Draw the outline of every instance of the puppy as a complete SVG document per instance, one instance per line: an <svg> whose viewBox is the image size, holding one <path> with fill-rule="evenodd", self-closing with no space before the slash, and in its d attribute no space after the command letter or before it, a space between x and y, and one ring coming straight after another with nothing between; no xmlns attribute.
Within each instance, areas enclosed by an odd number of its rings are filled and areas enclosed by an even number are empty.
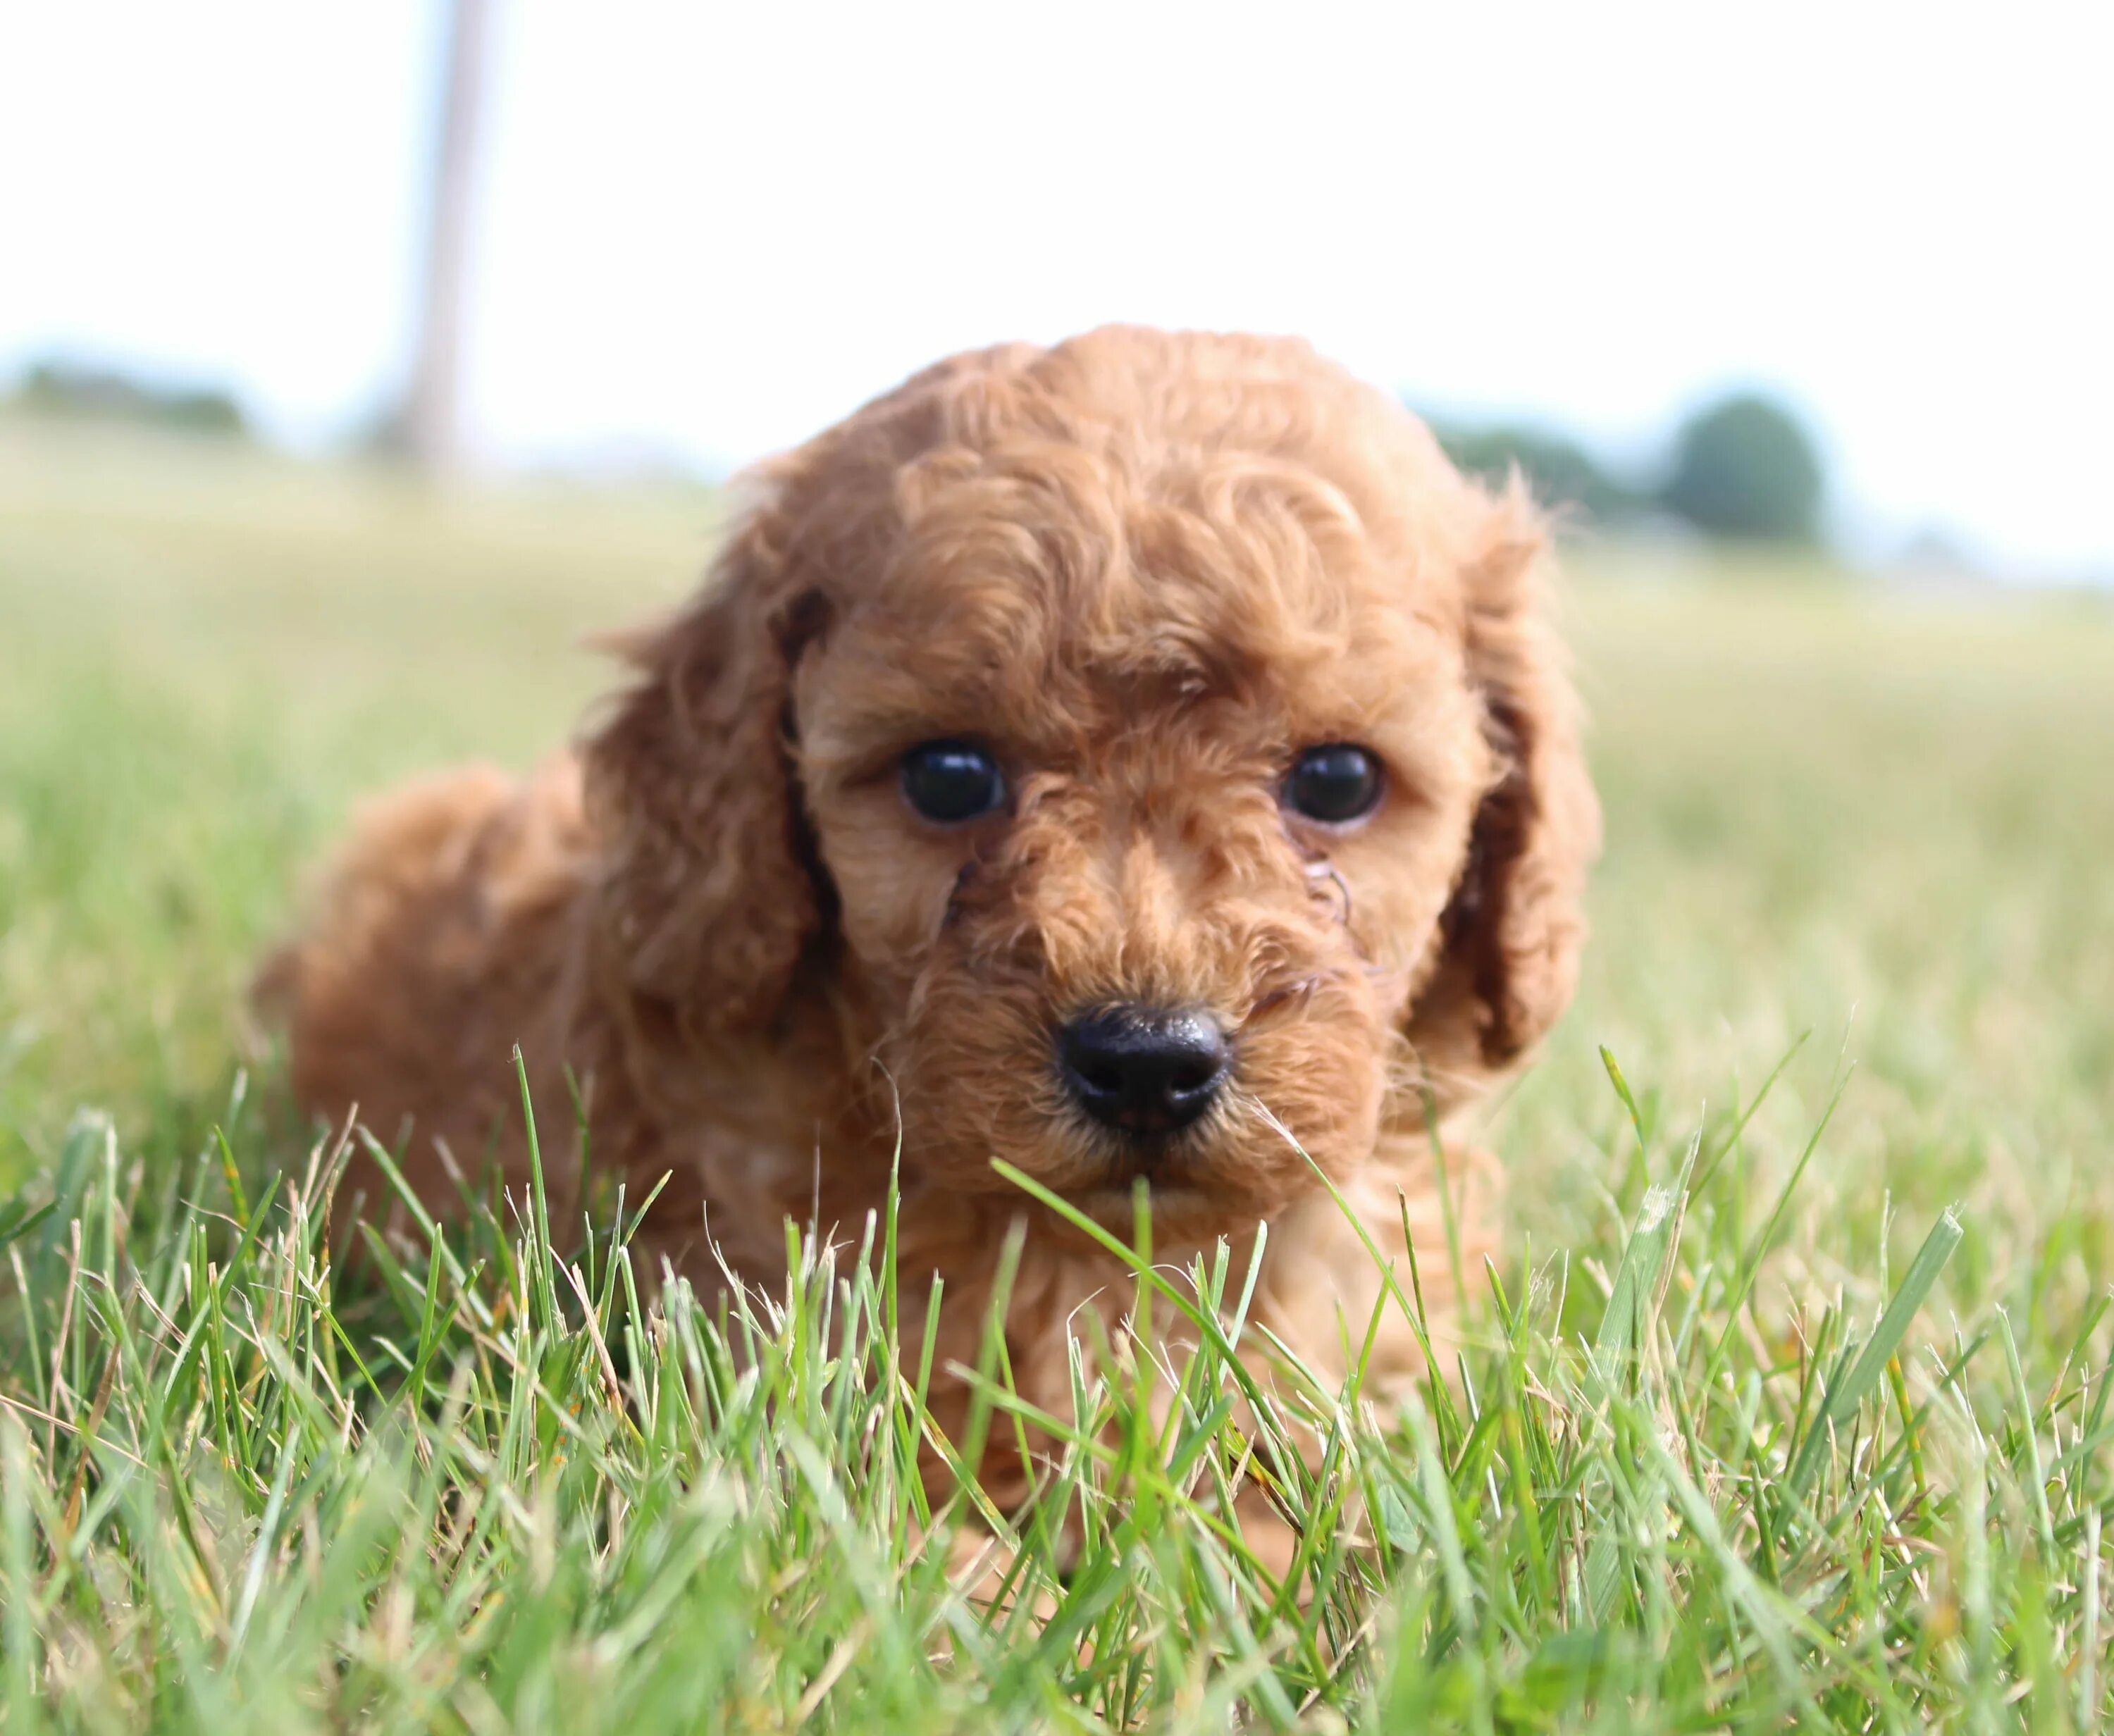
<svg viewBox="0 0 2114 1736"><path fill-rule="evenodd" d="M1008 345L940 363L759 472L750 504L697 598L625 646L635 678L572 754L525 781L464 770L395 793L368 811L263 987L289 1030L294 1089L313 1112L412 1133L409 1172L439 1203L441 1150L524 1167L510 1048L521 1044L549 1123L570 1116L566 1068L585 1083L594 1155L646 1184L672 1175L647 1232L686 1272L712 1279L706 1232L744 1281L782 1276L785 1218L853 1227L882 1203L900 1150L900 1268L907 1286L945 1281L935 1368L975 1362L1000 1247L1017 1222L1026 1238L1004 1323L1013 1374L1030 1400L1068 1412L1067 1336L1085 1304L1119 1312L1129 1285L1094 1246L993 1171L1000 1158L1128 1237L1142 1181L1161 1259L1269 1231L1254 1313L1326 1377L1365 1333L1382 1277L1318 1170L1398 1268L1407 1223L1429 1304L1447 1304L1446 1212L1471 1259L1490 1237L1489 1165L1437 1145L1460 1113L1521 1062L1571 995L1582 934L1580 894L1599 829L1563 656L1543 608L1544 532L1518 489L1494 495L1457 473L1416 420L1297 342L1108 328L1049 349ZM1388 1312L1373 1360L1383 1379L1418 1368L1407 1323ZM963 1384L942 1377L936 1414L959 1418Z"/></svg>

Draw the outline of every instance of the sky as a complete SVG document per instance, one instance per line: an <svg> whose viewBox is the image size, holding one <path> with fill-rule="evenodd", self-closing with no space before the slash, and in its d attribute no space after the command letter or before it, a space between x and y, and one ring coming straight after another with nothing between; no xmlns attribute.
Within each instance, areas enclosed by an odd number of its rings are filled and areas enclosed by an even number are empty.
<svg viewBox="0 0 2114 1736"><path fill-rule="evenodd" d="M2019 578L2114 577L2114 7L2100 0L1918 4L1281 4L660 5L639 0L496 0L473 262L465 413L478 456L490 465L679 461L720 472L795 441L940 354L1008 338L1050 340L1110 320L1299 332L1375 383L1437 409L1530 417L1577 429L1643 467L1685 408L1727 386L1765 385L1810 418L1832 465L1838 530L1875 552L1930 528ZM48 351L231 384L281 438L325 447L387 403L408 358L443 27L436 0L286 5L286 0L71 1L7 8L0 25L0 377Z"/></svg>

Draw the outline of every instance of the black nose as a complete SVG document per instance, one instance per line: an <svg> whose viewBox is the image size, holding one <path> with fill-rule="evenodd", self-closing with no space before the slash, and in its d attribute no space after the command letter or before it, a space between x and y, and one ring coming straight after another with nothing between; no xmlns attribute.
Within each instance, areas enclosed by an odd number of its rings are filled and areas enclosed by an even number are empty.
<svg viewBox="0 0 2114 1736"><path fill-rule="evenodd" d="M1165 1134L1186 1127L1204 1112L1221 1087L1228 1071L1231 1054L1222 1030L1209 1015L1196 1012L1162 1012L1127 1007L1094 1013L1068 1023L1058 1035L1059 1070L1073 1099L1096 1118L1110 1126L1136 1133Z"/></svg>

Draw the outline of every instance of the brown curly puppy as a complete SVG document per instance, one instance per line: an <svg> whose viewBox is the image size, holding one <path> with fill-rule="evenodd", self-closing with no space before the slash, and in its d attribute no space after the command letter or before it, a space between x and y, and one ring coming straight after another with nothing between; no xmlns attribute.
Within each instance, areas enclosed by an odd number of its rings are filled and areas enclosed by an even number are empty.
<svg viewBox="0 0 2114 1736"><path fill-rule="evenodd" d="M900 1132L902 1272L946 1281L940 1359L972 1361L999 1249L1015 1219L1029 1227L1007 1323L1014 1374L1032 1397L1064 1410L1066 1323L1093 1296L1127 1295L1113 1266L991 1171L998 1156L1127 1233L1137 1180L1150 1183L1155 1247L1166 1258L1270 1226L1256 1314L1325 1371L1337 1368L1340 1312L1361 1336L1380 1279L1307 1159L1336 1182L1382 1248L1400 1253L1406 1201L1428 1300L1446 1286L1433 1130L1517 1063L1567 1002L1581 942L1581 885L1599 825L1561 656L1540 604L1543 532L1517 491L1497 498L1456 473L1423 427L1388 400L1289 341L1110 328L1050 349L1008 346L941 363L771 465L699 597L627 647L638 678L581 750L525 783L470 770L399 793L364 816L304 930L268 968L303 1102L332 1116L354 1104L386 1138L411 1120L416 1182L438 1188L436 1143L521 1163L510 1047L521 1043L552 1120L569 1107L562 1068L589 1080L594 1153L645 1183L671 1171L657 1245L702 1279L706 1231L744 1278L782 1274L785 1217L853 1228L884 1197ZM1463 1233L1472 1254L1489 1222L1484 1167L1456 1159ZM1388 1329L1382 1370L1415 1368L1409 1334Z"/></svg>

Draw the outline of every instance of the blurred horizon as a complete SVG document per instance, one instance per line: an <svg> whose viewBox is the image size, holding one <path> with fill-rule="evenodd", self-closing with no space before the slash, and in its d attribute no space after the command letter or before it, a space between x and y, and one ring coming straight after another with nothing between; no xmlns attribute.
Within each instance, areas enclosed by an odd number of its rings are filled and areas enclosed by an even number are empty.
<svg viewBox="0 0 2114 1736"><path fill-rule="evenodd" d="M2006 579L2114 581L2114 518L2104 508L2114 378L2114 224L2084 217L2114 199L2114 112L2095 87L2114 48L2114 16L2084 4L2024 6L1998 30L1902 7L1776 8L1765 26L1708 9L1623 4L1585 17L1552 7L1431 13L1324 7L1293 31L1261 15L1203 8L976 10L698 12L646 2L588 14L502 0L493 7L469 263L463 409L472 457L485 468L721 474L801 438L939 354L1016 336L1047 342L1110 319L1293 331L1425 413L1559 432L1631 479L1650 479L1681 416L1725 391L1754 387L1791 406L1817 436L1830 481L1825 528L1853 558L1940 546ZM131 4L21 10L0 32L20 78L0 116L0 153L16 165L18 259L0 279L0 388L52 358L229 391L272 441L314 454L355 443L395 405L411 355L446 7L409 0L326 14L218 0L174 14Z"/></svg>

